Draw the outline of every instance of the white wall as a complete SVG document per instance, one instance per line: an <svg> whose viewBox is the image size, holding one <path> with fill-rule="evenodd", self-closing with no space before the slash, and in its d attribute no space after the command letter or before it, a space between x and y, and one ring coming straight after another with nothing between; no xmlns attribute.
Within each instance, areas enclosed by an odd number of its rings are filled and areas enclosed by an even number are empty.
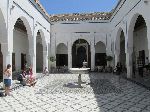
<svg viewBox="0 0 150 112"><path fill-rule="evenodd" d="M95 53L106 53L106 48L104 44L100 42L96 44L95 49Z"/></svg>
<svg viewBox="0 0 150 112"><path fill-rule="evenodd" d="M42 71L43 69L43 48L42 44L38 43L37 44L37 48L36 46L37 50L36 55L36 61L37 59L36 64L36 68L38 71Z"/></svg>
<svg viewBox="0 0 150 112"><path fill-rule="evenodd" d="M57 46L57 54L68 54L67 46L66 46L62 44L61 44Z"/></svg>
<svg viewBox="0 0 150 112"><path fill-rule="evenodd" d="M107 42L105 41L109 41L108 42L108 46L106 47L112 47L110 46L112 45L109 46L111 43L111 38L107 35L110 31L110 24L105 21L99 21L102 23L97 23L81 22L68 22L69 23L75 23L73 24L63 24L67 22L61 22L55 23L51 26L52 34L52 41L51 43L53 44L51 50L53 53L54 54L56 46L61 43L64 43L66 45L69 43L71 43L72 46L74 42L79 39L85 39L91 46L91 42L95 42L95 44L100 41L101 41L106 44ZM112 49L110 48L108 48L108 50ZM109 52L111 51L107 51Z"/></svg>
<svg viewBox="0 0 150 112"><path fill-rule="evenodd" d="M113 50L118 50L117 48L115 49L115 44L113 49L112 51L112 43L116 44L115 43L117 39L117 32L119 28L122 28L125 34L125 44L126 54L128 51L126 50L131 47L129 43L127 44L127 41L132 38L130 37L129 37L128 33L130 29L130 25L134 24L131 20L134 15L138 13L138 14L142 14L147 24L147 32L146 34L143 28L141 32L141 30L135 33L134 32L134 37L138 36L136 41L135 39L135 44L138 45L137 50L138 51L139 50L146 49L146 56L150 55L149 54L148 50L149 48L150 50L150 43L149 45L150 39L150 14L147 13L150 9L150 4L149 0L148 3L144 3L144 0L122 0L121 2L116 9L110 21L109 20L105 21L96 21L100 23L88 23L91 21L63 22L57 22L52 25L46 20L43 16L34 6L29 0L1 0L0 3L0 11L1 9L0 15L0 36L1 34L0 41L1 44L3 40L6 40L2 43L9 43L4 48L9 51L14 50L14 52L20 52L27 53L27 47L23 47L19 48L20 44L18 43L22 43L21 46L26 46L21 42L25 40L20 38L20 37L24 37L25 35L17 33L16 32L13 34L13 28L16 21L19 17L21 17L25 18L25 24L27 28L29 39L33 40L29 44L33 46L30 49L30 54L31 52L33 57L36 53L35 48L36 50L36 35L38 30L41 30L43 33L42 38L45 42L46 46L50 41L50 31L51 33L51 55L55 55L56 47L59 43L64 43L66 46L71 44L71 48L74 41L75 41L79 39L84 39L91 45L95 44L100 41L102 41L106 46L106 53L108 54L112 54L112 52L116 53L117 52ZM20 64L20 60L19 58L21 54L18 53L17 59ZM58 52L62 53L63 49L62 47ZM143 37L148 37L148 40L141 38ZM8 25L8 30L9 32L6 31ZM1 18L3 18L4 16L4 22ZM77 32L84 32L82 33L75 33ZM12 40L14 39L14 45ZM99 50L101 46L98 46ZM72 24L67 24L69 23L74 23ZM14 35L14 38L11 36ZM18 65L15 65L19 67L19 64ZM11 7L14 6L14 8ZM47 59L46 56L45 59ZM2 35L5 34L7 35ZM129 44L128 48L127 47ZM18 49L20 50L15 50ZM10 61L11 63L11 58ZM148 49L147 48L148 45Z"/></svg>
<svg viewBox="0 0 150 112"><path fill-rule="evenodd" d="M134 42L133 40L134 44L133 42L134 46L134 48L136 55L136 59L139 55L139 51L144 50L145 50L145 56L148 57L149 57L148 45L147 34L147 28L145 27L143 28L138 30L134 32Z"/></svg>
<svg viewBox="0 0 150 112"><path fill-rule="evenodd" d="M21 53L26 54L27 61L28 63L29 58L28 60L29 56L28 58L29 50L28 52L29 47L28 38L26 33L16 30L14 30L13 37L14 48L13 49L13 53L15 53L15 62L16 70L20 70L21 68Z"/></svg>

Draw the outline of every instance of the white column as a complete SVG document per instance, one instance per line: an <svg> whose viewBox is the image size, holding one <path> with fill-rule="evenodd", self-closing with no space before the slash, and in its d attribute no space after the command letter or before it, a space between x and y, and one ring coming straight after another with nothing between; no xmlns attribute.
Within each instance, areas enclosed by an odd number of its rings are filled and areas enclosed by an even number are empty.
<svg viewBox="0 0 150 112"><path fill-rule="evenodd" d="M3 44L2 42L1 46L1 50L3 55L3 72L5 70L8 64L10 64L12 67L12 51L8 51L8 44Z"/></svg>
<svg viewBox="0 0 150 112"><path fill-rule="evenodd" d="M30 64L32 68L34 74L36 74L36 58L35 54L33 50L30 50ZM34 53L31 53L32 52Z"/></svg>
<svg viewBox="0 0 150 112"><path fill-rule="evenodd" d="M6 51L7 52L3 52L3 69L5 69L6 68L8 64L12 65L12 52Z"/></svg>
<svg viewBox="0 0 150 112"><path fill-rule="evenodd" d="M148 44L149 57L149 61L150 59L150 22L147 26L147 32Z"/></svg>
<svg viewBox="0 0 150 112"><path fill-rule="evenodd" d="M133 71L132 70L132 54L133 53L130 52L126 53L126 60L127 74L127 78L132 78Z"/></svg>
<svg viewBox="0 0 150 112"><path fill-rule="evenodd" d="M72 68L72 46L70 42L68 45L68 69L71 68Z"/></svg>
<svg viewBox="0 0 150 112"><path fill-rule="evenodd" d="M43 67L48 67L48 52L47 51L43 51Z"/></svg>
<svg viewBox="0 0 150 112"><path fill-rule="evenodd" d="M115 67L119 61L119 53L116 52L115 55Z"/></svg>
<svg viewBox="0 0 150 112"><path fill-rule="evenodd" d="M91 71L94 71L95 67L95 46L93 42L91 44Z"/></svg>
<svg viewBox="0 0 150 112"><path fill-rule="evenodd" d="M30 33L30 35L28 35L29 41L29 62L27 62L32 68L33 73L36 75L36 32L33 37Z"/></svg>
<svg viewBox="0 0 150 112"><path fill-rule="evenodd" d="M12 69L12 52L9 52L9 51L3 51L2 53L3 53L3 71L5 70L8 64L10 64ZM4 81L4 75L3 75L3 81ZM11 75L11 79L12 79L12 75ZM12 72L12 71L11 71ZM11 73L12 74L12 73Z"/></svg>

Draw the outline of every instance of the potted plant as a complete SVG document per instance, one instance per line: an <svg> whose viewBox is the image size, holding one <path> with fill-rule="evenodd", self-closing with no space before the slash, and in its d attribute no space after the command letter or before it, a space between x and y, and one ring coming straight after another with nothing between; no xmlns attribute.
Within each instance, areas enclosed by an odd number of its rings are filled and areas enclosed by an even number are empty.
<svg viewBox="0 0 150 112"><path fill-rule="evenodd" d="M111 61L113 60L113 57L111 56L106 56L106 60L110 62Z"/></svg>
<svg viewBox="0 0 150 112"><path fill-rule="evenodd" d="M54 70L56 63L55 64L56 58L55 56L50 56L49 59L50 68L51 72Z"/></svg>
<svg viewBox="0 0 150 112"><path fill-rule="evenodd" d="M110 64L113 59L113 57L111 56L106 56L107 66L107 70L108 72L112 72L112 66L111 68Z"/></svg>

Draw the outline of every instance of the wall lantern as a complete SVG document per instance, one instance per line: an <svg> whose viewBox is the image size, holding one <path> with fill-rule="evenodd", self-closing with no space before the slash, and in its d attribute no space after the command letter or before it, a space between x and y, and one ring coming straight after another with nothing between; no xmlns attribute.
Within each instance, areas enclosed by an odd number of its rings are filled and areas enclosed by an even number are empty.
<svg viewBox="0 0 150 112"><path fill-rule="evenodd" d="M13 4L10 9L13 10L15 6Z"/></svg>
<svg viewBox="0 0 150 112"><path fill-rule="evenodd" d="M148 4L149 0L143 0L145 4Z"/></svg>

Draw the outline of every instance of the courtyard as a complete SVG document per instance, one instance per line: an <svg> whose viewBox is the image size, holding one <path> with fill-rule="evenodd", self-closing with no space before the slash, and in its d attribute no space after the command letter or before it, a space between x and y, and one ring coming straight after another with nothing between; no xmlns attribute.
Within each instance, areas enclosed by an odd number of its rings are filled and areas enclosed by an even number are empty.
<svg viewBox="0 0 150 112"><path fill-rule="evenodd" d="M76 83L78 78L78 74L50 74L46 76L39 78L37 83L35 87L30 87L26 86L17 88L18 89L11 91L12 96L2 97L0 98L1 102L0 103L0 112L56 112L149 112L150 110L150 91L140 86L120 77L116 75L108 73L91 73L89 74L83 74L82 76L82 80L84 83L82 84L82 88L77 88ZM69 84L72 86L65 86ZM42 76L44 74L38 74Z"/></svg>

